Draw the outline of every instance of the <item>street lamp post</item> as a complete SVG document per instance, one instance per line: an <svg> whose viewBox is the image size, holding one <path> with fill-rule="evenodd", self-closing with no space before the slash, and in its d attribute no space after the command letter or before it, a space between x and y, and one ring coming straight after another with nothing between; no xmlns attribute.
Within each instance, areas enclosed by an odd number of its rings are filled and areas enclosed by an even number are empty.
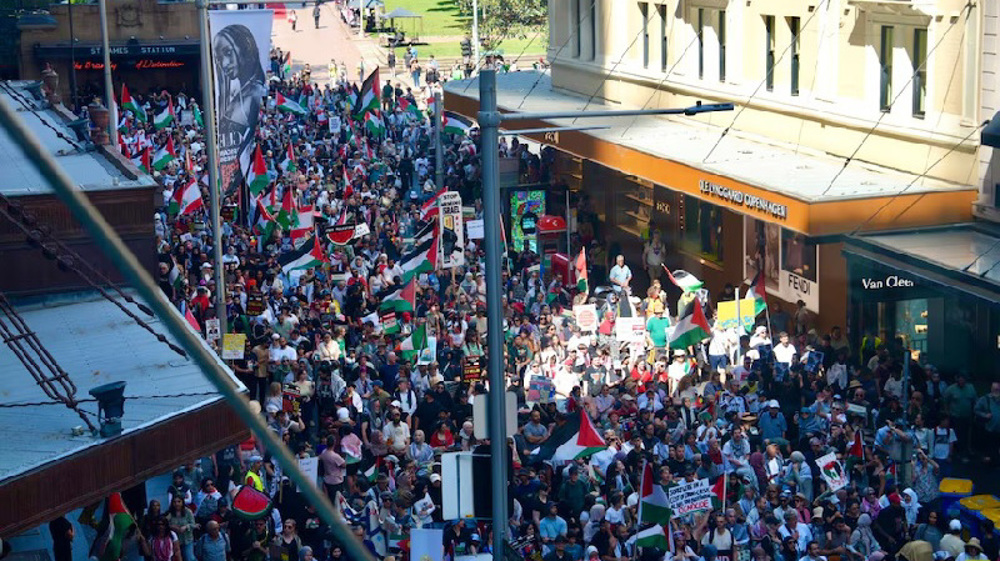
<svg viewBox="0 0 1000 561"><path fill-rule="evenodd" d="M669 114L693 115L706 112L734 110L733 104L698 105L680 109L623 110L617 111L571 111L544 113L500 113L498 109L495 69L485 68L478 73L480 109L477 116L480 129L481 143L484 216L499 218L484 220L486 263L487 343L488 356L487 371L490 388L488 413L491 454L494 459L491 477L492 497L493 553L495 561L503 558L505 545L504 541L507 525L507 451L505 419L505 393L506 385L503 348L503 318L501 272L500 203L498 139L500 124L510 121L539 121L548 119L662 115ZM575 130L595 127L560 127L560 130ZM474 25L474 42L478 39Z"/></svg>

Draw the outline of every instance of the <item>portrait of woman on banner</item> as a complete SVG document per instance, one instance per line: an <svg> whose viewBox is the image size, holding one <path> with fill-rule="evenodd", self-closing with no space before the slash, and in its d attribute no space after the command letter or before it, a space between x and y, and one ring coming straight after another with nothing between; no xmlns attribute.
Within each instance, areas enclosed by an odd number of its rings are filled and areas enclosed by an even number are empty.
<svg viewBox="0 0 1000 561"><path fill-rule="evenodd" d="M259 113L261 100L267 91L264 72L260 62L259 48L250 29L243 25L234 24L224 27L213 39L213 56L216 80L216 98L220 160L224 187L226 192L236 187L241 179L240 171L248 166L253 148L254 135Z"/></svg>

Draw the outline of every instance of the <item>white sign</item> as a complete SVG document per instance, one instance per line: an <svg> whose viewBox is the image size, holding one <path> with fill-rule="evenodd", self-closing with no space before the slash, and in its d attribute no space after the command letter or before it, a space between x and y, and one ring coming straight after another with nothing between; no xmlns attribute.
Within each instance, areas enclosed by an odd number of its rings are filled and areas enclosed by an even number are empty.
<svg viewBox="0 0 1000 561"><path fill-rule="evenodd" d="M817 459L817 465L820 469L822 475L829 487L830 491L835 492L848 484L849 478L843 467L837 458L835 453L832 452Z"/></svg>
<svg viewBox="0 0 1000 561"><path fill-rule="evenodd" d="M674 515L678 516L698 511L712 509L712 495L708 479L701 479L688 483L683 483L668 490L668 504Z"/></svg>
<svg viewBox="0 0 1000 561"><path fill-rule="evenodd" d="M468 236L470 240L480 239L484 239L485 235L484 230L484 219L479 219L477 220L470 220L465 223L468 230Z"/></svg>
<svg viewBox="0 0 1000 561"><path fill-rule="evenodd" d="M819 290L818 283L814 282L794 273L782 269L779 273L779 297L783 300L792 303L802 300L810 311L818 312L819 308Z"/></svg>
<svg viewBox="0 0 1000 561"><path fill-rule="evenodd" d="M456 520L460 518L470 518L474 517L473 480L473 458L471 452L441 453L441 472L442 480L450 483L442 486L442 516L444 520Z"/></svg>
<svg viewBox="0 0 1000 561"><path fill-rule="evenodd" d="M438 196L439 220L439 228L440 236L438 241L440 258L439 264L442 269L450 269L464 265L465 236L461 197L458 192L448 191Z"/></svg>
<svg viewBox="0 0 1000 561"><path fill-rule="evenodd" d="M299 458L298 461L299 468L303 471L309 481L311 481L318 486L319 476L319 457L309 457L307 458Z"/></svg>
<svg viewBox="0 0 1000 561"><path fill-rule="evenodd" d="M582 332L591 333L596 332L598 325L598 320L596 306L595 304L574 305L573 312L576 323Z"/></svg>
<svg viewBox="0 0 1000 561"><path fill-rule="evenodd" d="M644 342L646 335L645 319L642 317L618 317L615 322L615 336L620 343Z"/></svg>
<svg viewBox="0 0 1000 561"><path fill-rule="evenodd" d="M359 222L354 228L354 234L352 239L359 239L371 233L370 228L367 223L363 222Z"/></svg>
<svg viewBox="0 0 1000 561"><path fill-rule="evenodd" d="M216 318L212 318L205 321L206 335L206 341L218 341L221 337L220 319Z"/></svg>

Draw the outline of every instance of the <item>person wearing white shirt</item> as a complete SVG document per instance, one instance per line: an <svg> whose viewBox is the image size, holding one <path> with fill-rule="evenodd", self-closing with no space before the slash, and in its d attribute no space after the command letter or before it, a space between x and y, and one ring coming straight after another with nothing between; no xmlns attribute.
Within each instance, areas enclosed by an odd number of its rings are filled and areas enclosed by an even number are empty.
<svg viewBox="0 0 1000 561"><path fill-rule="evenodd" d="M774 347L773 351L776 362L779 362L791 365L797 352L794 346L790 344L788 333L782 332L779 336L779 344Z"/></svg>
<svg viewBox="0 0 1000 561"><path fill-rule="evenodd" d="M616 292L620 292L624 289L628 293L632 276L630 268L625 264L623 255L616 256L616 263L611 269L609 273L609 281Z"/></svg>
<svg viewBox="0 0 1000 561"><path fill-rule="evenodd" d="M640 395L637 400L637 405L640 410L651 410L654 414L659 410L663 409L663 405L659 397L656 393L654 389L650 388L645 393Z"/></svg>

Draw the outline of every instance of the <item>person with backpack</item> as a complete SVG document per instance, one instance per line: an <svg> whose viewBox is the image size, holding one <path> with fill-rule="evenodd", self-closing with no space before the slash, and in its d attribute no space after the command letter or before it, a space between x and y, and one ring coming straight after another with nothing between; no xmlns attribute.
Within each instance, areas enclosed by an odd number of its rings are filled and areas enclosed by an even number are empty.
<svg viewBox="0 0 1000 561"><path fill-rule="evenodd" d="M228 535L224 532L220 532L220 526L217 521L211 520L205 525L206 531L197 541L195 545L195 555L198 561L230 561L232 551Z"/></svg>

